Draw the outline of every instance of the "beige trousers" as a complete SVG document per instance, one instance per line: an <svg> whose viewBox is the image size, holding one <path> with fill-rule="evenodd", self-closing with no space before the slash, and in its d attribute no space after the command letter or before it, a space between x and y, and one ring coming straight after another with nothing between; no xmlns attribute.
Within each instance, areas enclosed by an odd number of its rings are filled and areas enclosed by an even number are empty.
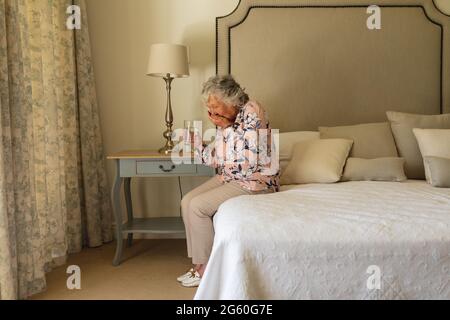
<svg viewBox="0 0 450 320"><path fill-rule="evenodd" d="M213 217L222 203L229 199L242 195L257 194L244 189L236 182L222 183L217 176L216 176L185 195L182 200L181 204L183 220L185 225L186 231L188 257L192 258L193 264L203 264L207 263L212 249L214 236Z"/></svg>

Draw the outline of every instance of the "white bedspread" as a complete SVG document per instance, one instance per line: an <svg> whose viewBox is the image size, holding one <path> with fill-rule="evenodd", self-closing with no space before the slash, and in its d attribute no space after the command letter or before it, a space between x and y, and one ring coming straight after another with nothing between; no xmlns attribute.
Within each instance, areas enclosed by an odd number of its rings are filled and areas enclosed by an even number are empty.
<svg viewBox="0 0 450 320"><path fill-rule="evenodd" d="M214 222L216 232L213 250L207 269L194 299L450 299L450 189L433 188L422 181L409 181L404 183L382 182L350 182L327 185L309 185L297 186L276 194L238 197L225 202L216 214ZM367 273L369 266L377 266L381 273L381 289L368 289L367 281L371 275Z"/></svg>

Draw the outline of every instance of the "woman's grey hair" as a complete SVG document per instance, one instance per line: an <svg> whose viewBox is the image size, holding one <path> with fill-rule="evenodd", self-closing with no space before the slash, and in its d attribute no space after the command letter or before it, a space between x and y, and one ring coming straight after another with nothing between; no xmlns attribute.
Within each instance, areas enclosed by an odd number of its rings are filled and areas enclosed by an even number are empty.
<svg viewBox="0 0 450 320"><path fill-rule="evenodd" d="M202 97L205 104L211 94L215 96L226 104L232 106L239 108L246 104L249 100L249 96L245 92L245 91L235 80L232 75L218 75L210 78L204 83L202 93Z"/></svg>

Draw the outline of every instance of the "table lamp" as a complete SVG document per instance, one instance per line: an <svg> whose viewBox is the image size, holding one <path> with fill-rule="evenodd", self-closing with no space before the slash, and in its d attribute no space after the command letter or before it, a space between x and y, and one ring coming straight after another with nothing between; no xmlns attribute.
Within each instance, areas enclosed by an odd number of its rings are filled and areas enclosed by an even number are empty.
<svg viewBox="0 0 450 320"><path fill-rule="evenodd" d="M164 79L166 84L167 97L166 114L165 113L166 130L163 134L163 136L166 140L165 146L160 149L159 152L166 155L171 153L174 147L172 139L173 114L171 102L171 88L172 82L175 78L188 77L189 75L188 49L186 46L173 44L153 44L150 49L150 54L147 72L147 75L156 77L160 77Z"/></svg>

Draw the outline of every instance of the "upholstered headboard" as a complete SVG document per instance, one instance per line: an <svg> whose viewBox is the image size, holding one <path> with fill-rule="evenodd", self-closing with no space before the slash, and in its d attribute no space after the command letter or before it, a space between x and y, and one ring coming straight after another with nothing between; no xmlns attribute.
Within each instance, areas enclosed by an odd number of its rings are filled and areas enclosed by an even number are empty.
<svg viewBox="0 0 450 320"><path fill-rule="evenodd" d="M360 0L241 0L238 6L230 15L217 18L217 74L233 74L246 89L251 97L261 103L268 111L273 127L283 131L316 130L318 126L341 125L371 122L386 121L385 111L390 110L428 114L450 112L450 17L438 10L432 0L379 0L375 2ZM366 11L369 6L376 4L381 10L381 29L370 30L367 26L367 19L372 15Z"/></svg>

